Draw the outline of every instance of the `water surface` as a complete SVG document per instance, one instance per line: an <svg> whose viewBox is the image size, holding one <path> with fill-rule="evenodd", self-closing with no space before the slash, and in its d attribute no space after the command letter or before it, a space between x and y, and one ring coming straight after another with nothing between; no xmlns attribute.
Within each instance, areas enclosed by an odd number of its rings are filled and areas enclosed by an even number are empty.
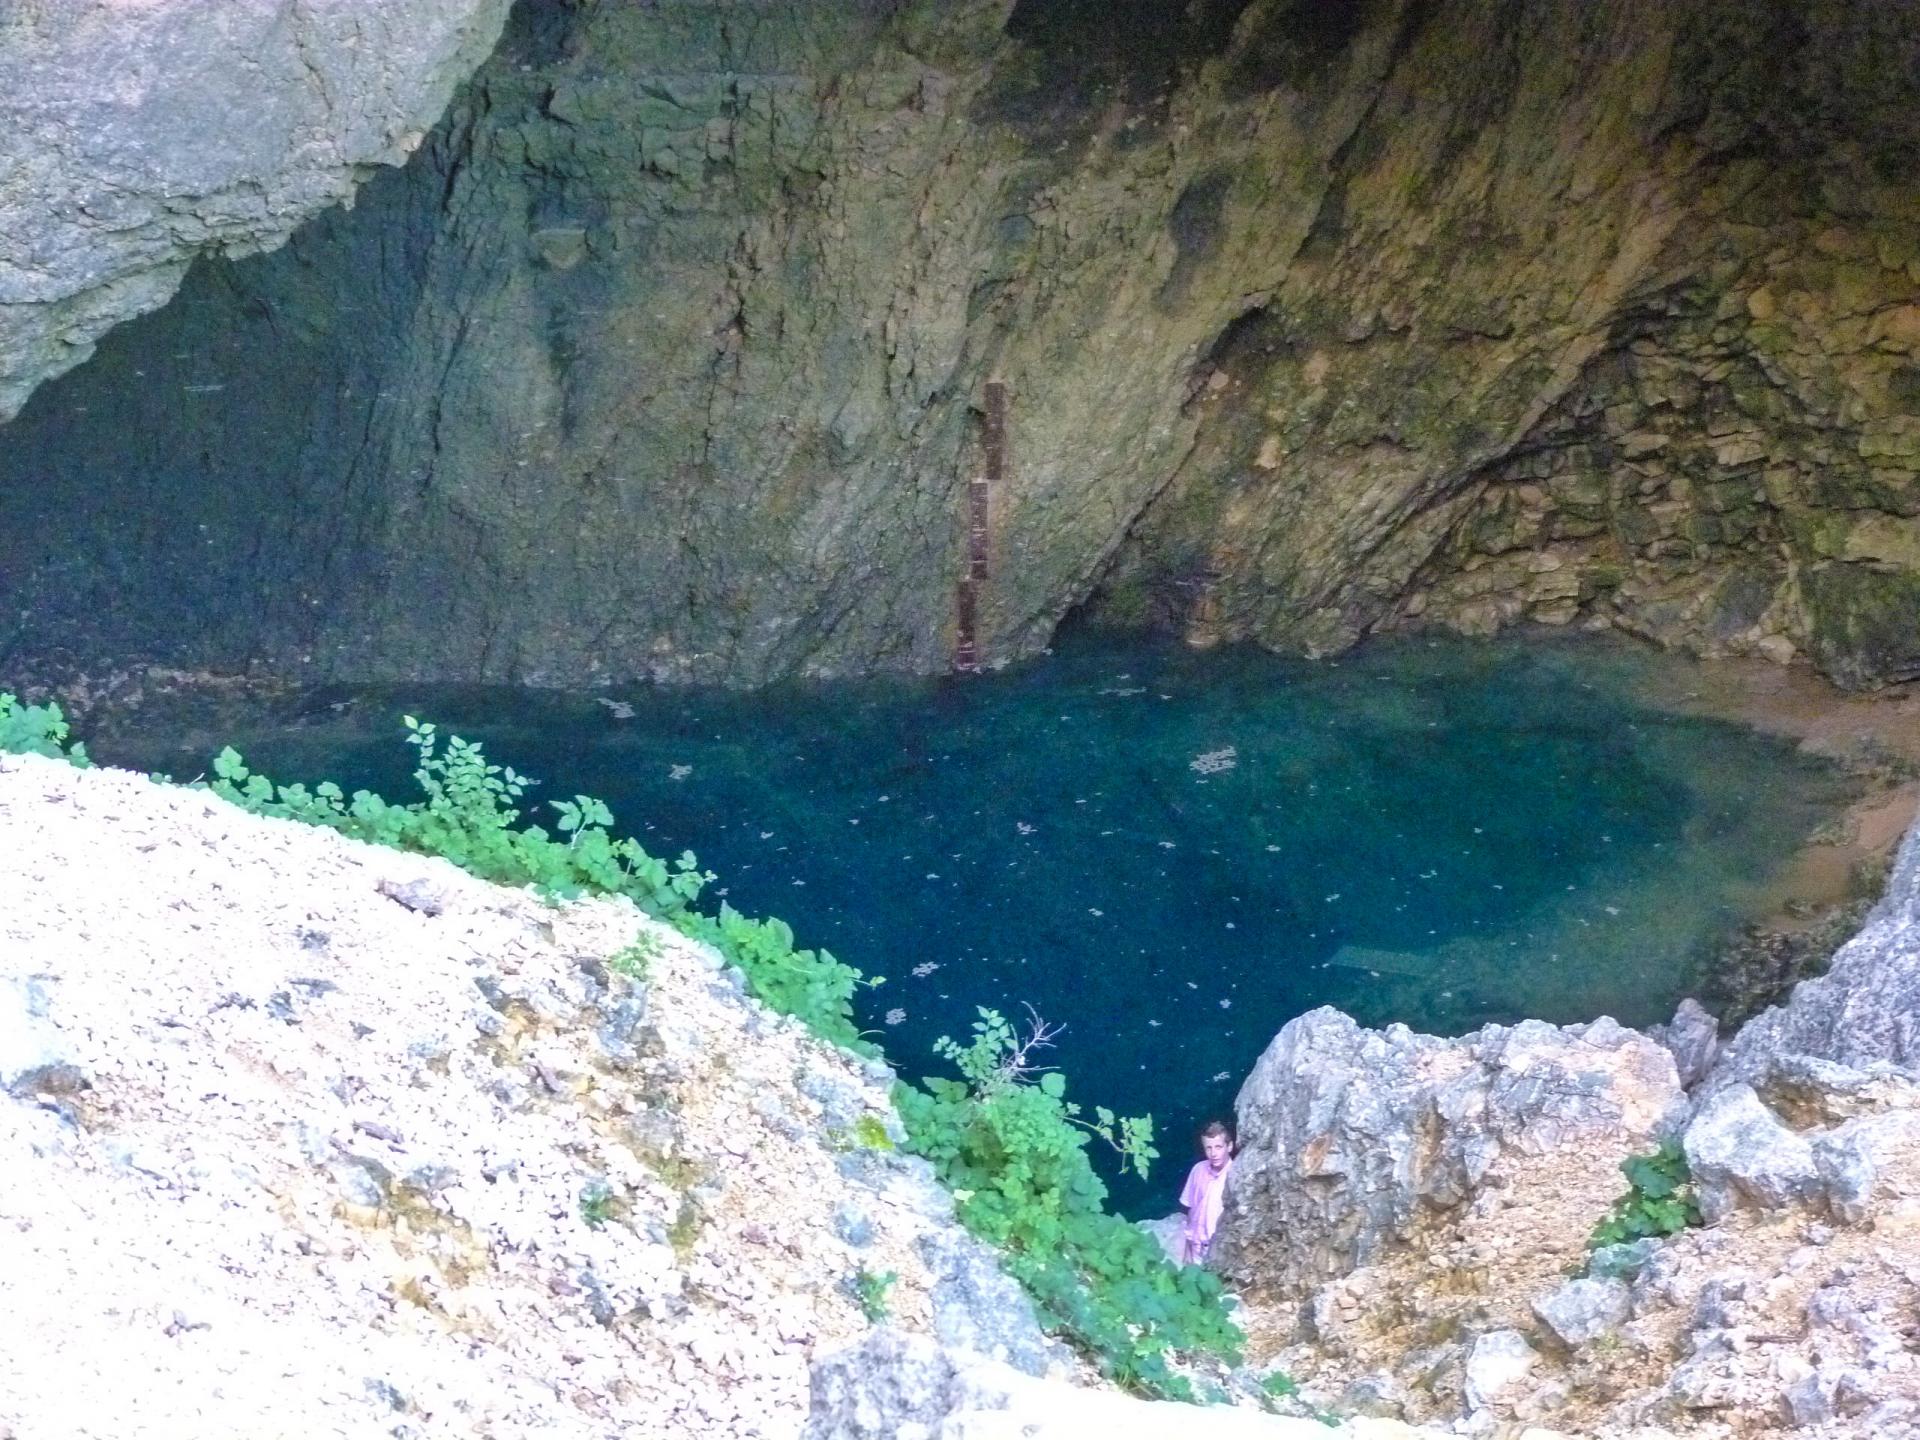
<svg viewBox="0 0 1920 1440"><path fill-rule="evenodd" d="M1168 1156L1152 1187L1121 1186L1121 1202L1144 1214L1168 1209L1195 1124L1229 1110L1239 1081L1284 1021L1318 1004L1445 1034L1516 1018L1662 1020L1691 989L1719 938L1763 905L1767 879L1852 793L1836 775L1780 743L1718 720L1662 712L1646 697L1688 662L1597 639L1394 642L1336 662L1298 663L1243 649L1200 655L1167 645L1082 638L1033 663L984 677L781 687L752 694L640 690L601 695L470 689L322 692L252 702L173 700L121 720L91 743L99 759L191 777L228 741L267 774L410 793L399 714L433 717L544 784L530 801L597 793L658 854L693 848L737 908L789 919L799 936L888 981L862 997L863 1019L908 1074L934 1069L932 1039L964 1030L981 1004L1066 1024L1055 1055L1080 1100L1157 1116Z"/></svg>

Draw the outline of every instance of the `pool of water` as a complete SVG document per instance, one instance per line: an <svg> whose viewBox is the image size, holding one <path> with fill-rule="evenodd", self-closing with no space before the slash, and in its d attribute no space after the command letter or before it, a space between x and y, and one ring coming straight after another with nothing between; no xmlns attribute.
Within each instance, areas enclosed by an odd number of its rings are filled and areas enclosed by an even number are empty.
<svg viewBox="0 0 1920 1440"><path fill-rule="evenodd" d="M1244 649L1200 655L1172 646L1084 637L1018 669L977 677L785 687L749 694L638 690L604 695L462 689L315 692L253 701L174 699L97 728L90 745L101 761L192 777L229 741L268 774L411 794L399 714L430 716L544 783L532 800L595 793L658 854L693 848L737 908L787 918L799 936L888 981L862 997L863 1019L907 1073L936 1071L932 1040L964 1031L982 1004L1065 1024L1055 1054L1079 1100L1157 1116L1165 1159L1151 1185L1120 1184L1116 1199L1135 1214L1169 1209L1195 1125L1229 1109L1240 1080L1284 1021L1321 1003L1443 1034L1516 1018L1660 1020L1691 990L1720 937L1764 907L1768 877L1853 793L1839 776L1782 744L1724 722L1664 712L1650 700L1687 662L1603 639L1410 642L1377 646L1337 662L1299 663Z"/></svg>

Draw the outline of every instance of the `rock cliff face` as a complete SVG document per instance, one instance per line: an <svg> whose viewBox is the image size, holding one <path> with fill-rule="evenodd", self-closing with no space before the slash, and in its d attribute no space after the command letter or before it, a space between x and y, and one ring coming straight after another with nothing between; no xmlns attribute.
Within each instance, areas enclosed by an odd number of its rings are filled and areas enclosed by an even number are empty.
<svg viewBox="0 0 1920 1440"><path fill-rule="evenodd" d="M1912 1038L1920 892L1920 828L1909 835L1883 901L1824 977L1799 985L1787 1003L1745 1024L1716 1056L1713 1020L1689 1002L1655 1040L1604 1020L1562 1029L1531 1020L1446 1041L1395 1027L1373 1032L1328 1009L1291 1020L1263 1055L1235 1102L1242 1148L1230 1177L1215 1261L1248 1295L1256 1360L1282 1364L1321 1402L1496 1434L1500 1422L1546 1422L1575 1434L1852 1437L1920 1434L1920 1375L1908 1334L1920 1287L1920 1076ZM1595 1223L1625 1214L1674 1194L1698 1209L1678 1232L1594 1248ZM1661 1166L1620 1166L1664 1141L1676 1148Z"/></svg>
<svg viewBox="0 0 1920 1440"><path fill-rule="evenodd" d="M198 254L241 255L278 246L304 219L349 197L374 165L399 165L438 119L455 87L484 59L497 40L509 0L407 0L375 7L344 0L171 0L135 5L106 0L11 6L0 17L0 421L11 417L38 383L87 359L97 338L114 324L164 304Z"/></svg>
<svg viewBox="0 0 1920 1440"><path fill-rule="evenodd" d="M1796 986L1785 1003L1764 1012L1743 1026L1716 1060L1704 1083L1709 1092L1740 1083L1764 1086L1785 1061L1812 1061L1858 1069L1890 1064L1920 1072L1920 829L1917 825L1902 842L1883 895L1858 934L1836 952L1825 974Z"/></svg>
<svg viewBox="0 0 1920 1440"><path fill-rule="evenodd" d="M976 567L978 649L990 661L1037 648L1069 609L1319 653L1404 623L1610 622L1698 650L1808 651L1831 676L1863 686L1920 672L1920 256L1920 30L1874 0L1656 5L1630 0L1208 0L1115 8L1085 0L618 6L522 0L500 50L411 163L271 257L203 267L168 311L111 338L95 365L35 399L0 456L0 655L93 666L128 659L328 676L584 681L645 675L752 683L789 673L943 668L955 652L962 573ZM983 469L987 380L1007 385L1008 476L988 497L982 565L969 565L969 481Z"/></svg>
<svg viewBox="0 0 1920 1440"><path fill-rule="evenodd" d="M1527 1247L1545 1253L1580 1246L1617 1190L1617 1164L1654 1146L1685 1110L1674 1061L1663 1047L1607 1018L1565 1029L1530 1019L1515 1027L1490 1026L1454 1041L1415 1033L1402 1026L1367 1031L1341 1012L1322 1008L1289 1022L1264 1053L1235 1100L1240 1150L1229 1185L1216 1258L1221 1271L1242 1284L1300 1295L1417 1245L1448 1252L1465 1269L1502 1250L1521 1248L1524 1228L1566 1232ZM1534 1193L1544 1183L1554 1204L1535 1206L1524 1220L1503 1211L1500 1194Z"/></svg>

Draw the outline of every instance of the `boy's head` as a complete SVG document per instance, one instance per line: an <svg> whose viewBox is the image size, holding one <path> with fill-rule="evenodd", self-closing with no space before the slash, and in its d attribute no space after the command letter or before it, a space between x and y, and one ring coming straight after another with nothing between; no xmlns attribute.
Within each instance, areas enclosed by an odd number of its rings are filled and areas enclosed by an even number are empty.
<svg viewBox="0 0 1920 1440"><path fill-rule="evenodd" d="M1215 1120L1204 1127L1200 1136L1203 1153L1211 1167L1217 1170L1225 1163L1232 1150L1232 1136L1229 1127L1223 1122Z"/></svg>

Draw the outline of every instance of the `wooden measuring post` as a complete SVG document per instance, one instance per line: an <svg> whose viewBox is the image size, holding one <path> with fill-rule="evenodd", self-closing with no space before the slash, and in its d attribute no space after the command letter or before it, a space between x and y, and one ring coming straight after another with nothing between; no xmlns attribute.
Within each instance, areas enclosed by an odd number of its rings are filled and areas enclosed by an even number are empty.
<svg viewBox="0 0 1920 1440"><path fill-rule="evenodd" d="M959 585L957 612L957 639L954 663L956 670L973 671L980 667L977 640L978 588L988 575L989 519L992 488L1005 480L1008 391L1004 380L988 380L985 385L984 466L968 483L966 566Z"/></svg>

